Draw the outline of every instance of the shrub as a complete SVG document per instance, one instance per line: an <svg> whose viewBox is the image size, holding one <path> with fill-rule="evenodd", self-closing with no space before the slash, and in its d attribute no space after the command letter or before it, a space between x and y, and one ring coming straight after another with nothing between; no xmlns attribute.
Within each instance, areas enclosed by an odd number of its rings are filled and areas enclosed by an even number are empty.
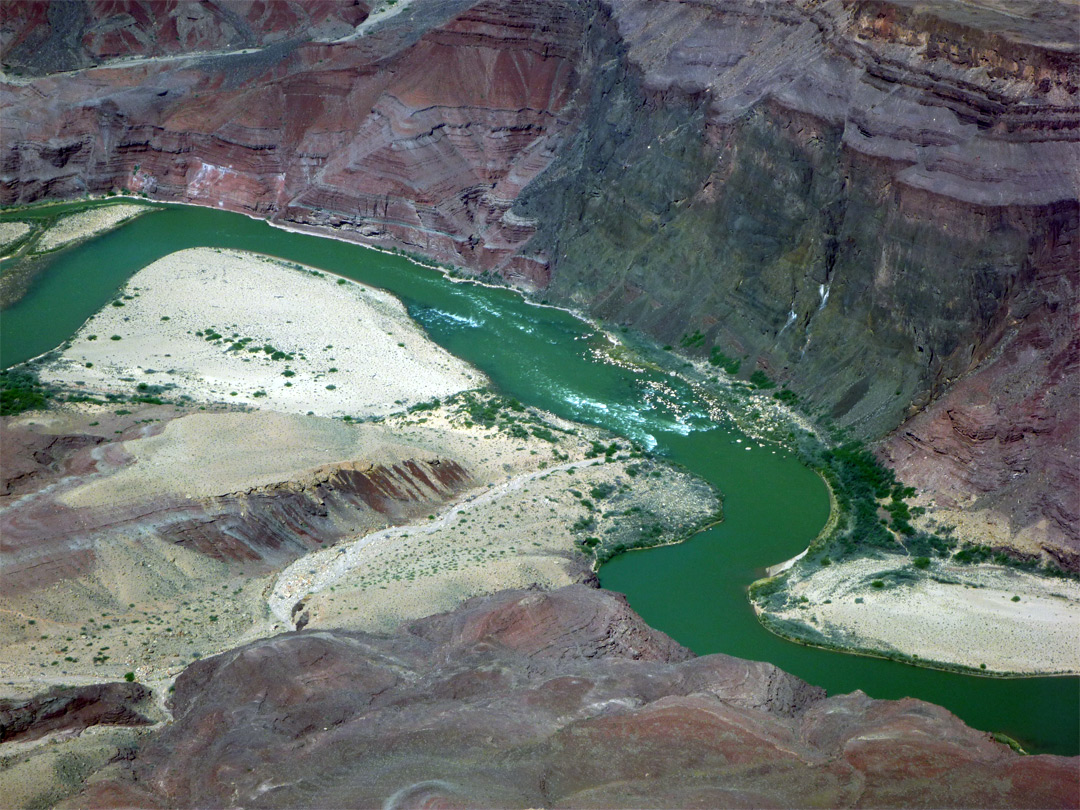
<svg viewBox="0 0 1080 810"><path fill-rule="evenodd" d="M0 415L10 415L45 407L51 394L40 382L35 374L29 370L9 369L0 373Z"/></svg>
<svg viewBox="0 0 1080 810"><path fill-rule="evenodd" d="M691 348L704 343L705 337L700 330L695 330L695 332L691 334L684 334L680 341L680 345L685 348Z"/></svg>
<svg viewBox="0 0 1080 810"><path fill-rule="evenodd" d="M750 381L753 386L758 389L766 389L775 387L775 383L768 378L764 371L759 369L754 371L750 377Z"/></svg>
<svg viewBox="0 0 1080 810"><path fill-rule="evenodd" d="M127 672L124 676L125 681L130 682L134 682L136 677L134 672Z"/></svg>
<svg viewBox="0 0 1080 810"><path fill-rule="evenodd" d="M738 373L741 367L741 361L735 358L731 358L714 346L710 352L709 363L713 365L722 367L727 374L734 375Z"/></svg>

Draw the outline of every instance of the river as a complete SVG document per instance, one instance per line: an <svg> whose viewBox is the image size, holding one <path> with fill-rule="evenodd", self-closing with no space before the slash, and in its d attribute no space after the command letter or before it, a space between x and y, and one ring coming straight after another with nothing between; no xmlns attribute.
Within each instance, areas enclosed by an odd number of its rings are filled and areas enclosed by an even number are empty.
<svg viewBox="0 0 1080 810"><path fill-rule="evenodd" d="M568 312L532 305L508 290L452 282L405 259L344 242L285 231L237 214L187 206L167 206L95 239L55 254L24 297L0 316L0 363L4 368L54 348L72 335L133 273L168 253L195 246L224 247L261 252L327 270L389 291L400 297L436 342L486 372L502 392L566 418L603 426L679 463L718 486L724 495L725 522L679 545L620 555L600 569L602 585L627 594L631 604L647 621L700 654L719 652L773 663L835 694L860 689L876 698L916 697L943 705L976 728L1007 733L1031 752L1080 754L1080 678L993 679L928 670L894 662L803 647L772 636L757 622L745 596L746 587L768 566L797 554L817 534L828 516L828 498L822 481L785 450L751 441L726 420L712 420L690 386L663 372L629 369L603 360L607 337ZM5 212L0 219L28 218L25 212Z"/></svg>

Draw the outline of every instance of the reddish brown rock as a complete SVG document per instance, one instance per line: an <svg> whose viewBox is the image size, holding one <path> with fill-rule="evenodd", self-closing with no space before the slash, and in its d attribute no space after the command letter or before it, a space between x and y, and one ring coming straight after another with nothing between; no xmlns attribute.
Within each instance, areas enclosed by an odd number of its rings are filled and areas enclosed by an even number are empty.
<svg viewBox="0 0 1080 810"><path fill-rule="evenodd" d="M330 37L347 35L368 16L369 4L355 0L307 2L291 0L241 0L194 2L179 0L92 0L76 3L54 3L30 0L4 4L2 43L5 67L36 74L83 68L117 58L174 56L194 52L208 53L269 45L287 38L320 36Z"/></svg>
<svg viewBox="0 0 1080 810"><path fill-rule="evenodd" d="M80 687L59 687L47 693L24 701L0 700L0 742L30 741L54 732L81 732L91 726L104 725L143 726L152 722L141 712L152 697L152 692L142 684L117 682Z"/></svg>
<svg viewBox="0 0 1080 810"><path fill-rule="evenodd" d="M575 64L586 18L564 4L496 2L426 8L428 18L393 20L376 34L344 43L311 42L312 30L290 27L286 18L296 10L285 6L278 33L289 39L250 55L223 55L95 70L83 80L44 79L34 84L50 98L46 111L37 92L8 86L5 142L9 145L2 196L4 204L119 188L332 229L348 237L398 246L478 270L496 270L534 287L547 282L546 261L519 255L534 229L508 212L522 187L547 166L569 121L565 114L579 78ZM446 20L446 9L460 12Z"/></svg>
<svg viewBox="0 0 1080 810"><path fill-rule="evenodd" d="M512 591L469 601L453 613L430 617L384 637L341 631L300 632L264 640L192 665L178 678L173 703L175 722L156 733L114 777L91 785L70 805L84 807L302 806L395 807L855 807L1068 807L1078 805L1077 760L1050 756L1022 757L939 708L916 700L874 701L859 693L833 698L774 667L716 655L698 658L643 623L616 594L575 586L549 593Z"/></svg>

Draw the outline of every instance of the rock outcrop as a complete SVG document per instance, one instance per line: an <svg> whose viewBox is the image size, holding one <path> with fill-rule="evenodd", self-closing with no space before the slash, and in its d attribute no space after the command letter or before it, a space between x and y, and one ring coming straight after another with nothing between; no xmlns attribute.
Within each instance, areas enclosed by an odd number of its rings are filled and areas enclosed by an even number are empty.
<svg viewBox="0 0 1080 810"><path fill-rule="evenodd" d="M578 585L547 593L511 591L469 601L452 613L429 617L386 637L341 631L306 631L278 636L193 664L177 679L172 704L175 721L144 742L133 756L96 780L70 803L80 807L311 806L332 807L692 807L830 806L1045 807L1077 805L1076 760L1050 756L1022 757L939 708L914 700L874 701L859 693L833 698L772 666L715 655L698 658L643 623L619 596Z"/></svg>
<svg viewBox="0 0 1080 810"><path fill-rule="evenodd" d="M4 510L0 516L1 589L7 598L43 589L63 579L82 577L96 566L96 548L117 534L135 538L155 537L171 545L196 551L212 559L238 564L250 574L264 573L323 545L360 530L416 520L476 484L469 472L454 460L419 456L386 463L368 461L340 462L318 467L283 481L202 498L161 497L76 508L63 503L63 495L96 474L115 471L132 462L120 442L107 442L99 436L71 435L52 436L5 425L4 448L42 446L32 456L36 467L24 459L4 468L3 484L8 493L33 484L32 490L21 497L0 498Z"/></svg>
<svg viewBox="0 0 1080 810"><path fill-rule="evenodd" d="M142 726L149 725L153 722L142 713L145 704L152 700L152 691L138 683L117 682L78 687L59 687L45 694L24 701L0 700L0 742L32 741L53 732L81 733L86 728L97 725Z"/></svg>
<svg viewBox="0 0 1080 810"><path fill-rule="evenodd" d="M345 35L368 15L363 4L238 3L176 4L150 19L142 3L18 4L4 8L4 70L39 74L106 61L99 69L4 83L2 204L123 190L235 210L414 252L478 272L491 271L557 301L644 329L669 343L700 329L701 343L788 384L817 415L874 440L903 425L882 451L908 481L949 505L982 508L1008 543L1063 558L1080 550L1080 502L1074 474L1080 451L1077 398L1078 135L1080 79L1075 11L1066 2L1010 4L889 0L653 2L649 0L570 2L457 1L413 4L353 37ZM122 54L145 58L129 65L108 59ZM990 390L993 404L972 405Z"/></svg>

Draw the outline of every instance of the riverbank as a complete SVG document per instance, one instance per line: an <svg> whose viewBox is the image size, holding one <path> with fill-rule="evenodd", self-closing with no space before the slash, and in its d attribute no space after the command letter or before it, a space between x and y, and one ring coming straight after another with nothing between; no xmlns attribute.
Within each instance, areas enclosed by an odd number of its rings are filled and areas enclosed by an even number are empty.
<svg viewBox="0 0 1080 810"><path fill-rule="evenodd" d="M98 206L62 217L48 227L33 246L33 251L39 253L48 252L100 234L117 227L121 224L152 210L151 206L143 204L118 203L109 205Z"/></svg>
<svg viewBox="0 0 1080 810"><path fill-rule="evenodd" d="M268 604L280 621L301 620L304 626L345 628L387 632L405 622L453 608L467 598L510 588L550 590L591 579L594 556L622 543L624 547L681 540L698 524L719 512L719 500L709 486L692 475L653 460L633 458L624 453L616 457L581 458L517 475L469 496L446 511L416 525L390 528L310 554L283 571L272 587Z"/></svg>
<svg viewBox="0 0 1080 810"><path fill-rule="evenodd" d="M811 569L796 566L784 573L782 591L765 584L755 593L754 606L766 627L784 638L843 651L880 655L924 666L962 670L989 675L1055 675L1080 673L1080 583L1069 579L1052 579L1001 566L955 564L923 558L916 566L910 556L890 555L880 558L851 559Z"/></svg>
<svg viewBox="0 0 1080 810"><path fill-rule="evenodd" d="M39 372L43 381L62 387L135 396L146 393L201 402L219 402L293 413L359 418L388 414L407 405L486 384L485 377L429 340L395 297L365 285L290 263L238 251L196 248L168 255L132 276L116 298L86 322L57 359L45 363Z"/></svg>

